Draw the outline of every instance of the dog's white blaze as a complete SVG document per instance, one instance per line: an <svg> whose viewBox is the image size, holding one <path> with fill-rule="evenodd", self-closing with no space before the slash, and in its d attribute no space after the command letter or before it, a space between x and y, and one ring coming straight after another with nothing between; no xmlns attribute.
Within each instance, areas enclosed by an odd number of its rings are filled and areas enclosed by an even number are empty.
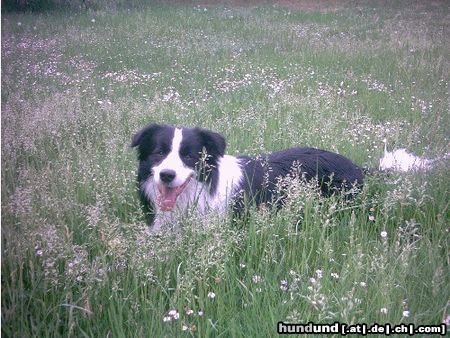
<svg viewBox="0 0 450 338"><path fill-rule="evenodd" d="M172 140L171 150L165 159L158 165L153 168L154 177L156 184L160 184L160 174L162 170L168 169L176 171L176 176L174 180L169 184L169 187L177 187L185 183L187 179L195 173L191 168L186 167L180 157L179 153L180 147L182 140L182 129L176 128L174 132L174 136Z"/></svg>

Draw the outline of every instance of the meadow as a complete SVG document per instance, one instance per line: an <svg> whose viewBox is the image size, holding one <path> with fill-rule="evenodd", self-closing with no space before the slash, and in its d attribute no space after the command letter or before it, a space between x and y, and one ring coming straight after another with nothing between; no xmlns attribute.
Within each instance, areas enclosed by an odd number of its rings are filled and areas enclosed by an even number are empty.
<svg viewBox="0 0 450 338"><path fill-rule="evenodd" d="M417 155L433 159L449 152L450 11L447 1L360 1L345 5L302 6L302 2L194 2L150 3L138 8L105 5L81 10L71 9L33 13L2 13L1 129L1 330L3 337L238 337L277 336L277 322L314 323L450 325L449 160L437 161L431 171L369 175L362 193L351 203L339 197L322 198L311 185L292 184L285 208L276 214L269 208L251 209L246 221L232 221L230 216L186 217L180 232L149 236L139 203L136 181L137 157L130 145L133 134L150 122L205 127L225 135L228 154L256 154L298 145L322 148L344 154L360 166L376 169L387 139L388 150L405 147Z"/></svg>

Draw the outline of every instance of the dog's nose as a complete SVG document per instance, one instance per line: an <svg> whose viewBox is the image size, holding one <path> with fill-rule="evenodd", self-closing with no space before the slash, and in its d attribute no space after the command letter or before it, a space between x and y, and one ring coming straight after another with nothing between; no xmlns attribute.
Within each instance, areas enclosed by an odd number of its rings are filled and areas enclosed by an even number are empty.
<svg viewBox="0 0 450 338"><path fill-rule="evenodd" d="M176 172L173 170L167 169L160 172L160 177L161 181L165 183L169 183L173 181L176 176Z"/></svg>

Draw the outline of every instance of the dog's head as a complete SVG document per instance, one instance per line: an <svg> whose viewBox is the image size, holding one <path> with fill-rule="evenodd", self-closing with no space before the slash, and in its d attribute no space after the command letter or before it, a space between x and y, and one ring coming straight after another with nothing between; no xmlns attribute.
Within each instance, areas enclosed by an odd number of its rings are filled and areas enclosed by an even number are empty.
<svg viewBox="0 0 450 338"><path fill-rule="evenodd" d="M192 179L207 183L213 178L211 174L216 166L218 159L224 155L226 145L225 140L220 134L208 130L197 128L179 128L165 125L151 124L135 134L132 140L131 147L137 147L140 164L139 181L146 181L150 176L157 188L157 203L162 211L169 211L174 208L177 198L184 190Z"/></svg>

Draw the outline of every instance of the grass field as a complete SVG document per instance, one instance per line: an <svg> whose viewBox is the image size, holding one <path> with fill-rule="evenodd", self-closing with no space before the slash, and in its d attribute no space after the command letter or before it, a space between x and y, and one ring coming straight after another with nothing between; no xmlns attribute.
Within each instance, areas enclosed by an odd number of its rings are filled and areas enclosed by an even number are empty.
<svg viewBox="0 0 450 338"><path fill-rule="evenodd" d="M2 129L1 138L2 274L2 334L6 337L165 337L188 336L254 337L276 336L277 322L306 323L411 323L418 325L450 323L449 198L450 188L449 161L441 161L429 172L369 176L361 196L349 204L338 198L322 199L311 186L293 185L286 208L276 214L266 209L252 210L246 223L213 216L187 218L180 233L167 233L157 237L148 235L136 191L136 155L130 145L132 135L147 123L156 122L210 128L227 137L229 154L255 154L296 145L319 147L341 153L363 167L376 167L387 138L389 149L405 147L420 156L433 158L449 152L450 11L448 1L353 2L353 6L310 6L313 2L282 1L274 5L254 1L246 6L235 1L219 5L193 1L189 3L156 4L137 9L99 7L95 10L2 14Z"/></svg>

